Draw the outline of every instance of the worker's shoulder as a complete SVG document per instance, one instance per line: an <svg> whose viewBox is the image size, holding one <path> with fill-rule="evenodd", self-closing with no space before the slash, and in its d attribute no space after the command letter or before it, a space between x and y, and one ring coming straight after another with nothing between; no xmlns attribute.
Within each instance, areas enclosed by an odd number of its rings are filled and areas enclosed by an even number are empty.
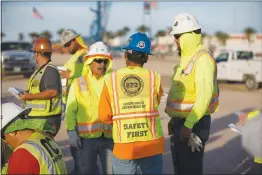
<svg viewBox="0 0 262 175"><path fill-rule="evenodd" d="M45 74L59 74L59 72L56 66L54 65L48 65L45 70Z"/></svg>
<svg viewBox="0 0 262 175"><path fill-rule="evenodd" d="M215 61L213 56L212 53L208 52L208 50L200 52L196 61L196 65L206 65L206 66L210 65L214 65Z"/></svg>

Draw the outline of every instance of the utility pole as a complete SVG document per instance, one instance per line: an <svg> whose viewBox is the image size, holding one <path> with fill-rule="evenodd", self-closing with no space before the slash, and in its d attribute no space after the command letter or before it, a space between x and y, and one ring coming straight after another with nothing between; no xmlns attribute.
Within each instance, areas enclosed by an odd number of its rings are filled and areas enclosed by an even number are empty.
<svg viewBox="0 0 262 175"><path fill-rule="evenodd" d="M101 1L98 1L97 4L97 9L95 10L91 8L90 10L96 14L96 19L93 24L95 25L91 25L91 30L94 31L92 30L96 29L94 36L93 34L92 36L94 40L94 42L99 41L103 40L102 39L102 22L101 7Z"/></svg>

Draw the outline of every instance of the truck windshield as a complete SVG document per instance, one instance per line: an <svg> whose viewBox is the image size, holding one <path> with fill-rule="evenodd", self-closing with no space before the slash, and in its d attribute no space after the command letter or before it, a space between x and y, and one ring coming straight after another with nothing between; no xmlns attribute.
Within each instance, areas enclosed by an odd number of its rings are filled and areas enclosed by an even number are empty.
<svg viewBox="0 0 262 175"><path fill-rule="evenodd" d="M216 57L216 61L217 63L220 62L226 62L228 59L229 54L227 53L221 53L220 55Z"/></svg>
<svg viewBox="0 0 262 175"><path fill-rule="evenodd" d="M25 43L13 42L5 42L1 44L1 49L2 51L11 50L25 50L29 51L32 47L33 46L29 43Z"/></svg>
<svg viewBox="0 0 262 175"><path fill-rule="evenodd" d="M247 51L237 51L237 60L248 60L253 58L253 52Z"/></svg>

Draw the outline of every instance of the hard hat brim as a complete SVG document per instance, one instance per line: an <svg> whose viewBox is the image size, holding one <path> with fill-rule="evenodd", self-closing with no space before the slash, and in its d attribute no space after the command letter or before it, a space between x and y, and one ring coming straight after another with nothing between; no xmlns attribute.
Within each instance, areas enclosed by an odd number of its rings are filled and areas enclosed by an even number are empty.
<svg viewBox="0 0 262 175"><path fill-rule="evenodd" d="M20 119L24 119L28 117L25 116L28 115L31 111L33 109L29 108L27 108L25 109L18 114L12 119L4 126L2 126L4 127L0 130L4 132L4 131L9 125L15 121L20 118Z"/></svg>
<svg viewBox="0 0 262 175"><path fill-rule="evenodd" d="M142 51L137 50L139 49L129 47L127 46L123 46L122 49L127 50L132 50L140 52ZM151 51L148 53L146 54L150 55L153 55Z"/></svg>
<svg viewBox="0 0 262 175"><path fill-rule="evenodd" d="M77 35L73 37L69 40L66 42L61 42L60 45L64 47L67 43L80 36L82 34L77 34Z"/></svg>
<svg viewBox="0 0 262 175"><path fill-rule="evenodd" d="M48 50L39 50L32 48L31 47L30 51L35 52L50 52L50 53L54 52L54 49Z"/></svg>

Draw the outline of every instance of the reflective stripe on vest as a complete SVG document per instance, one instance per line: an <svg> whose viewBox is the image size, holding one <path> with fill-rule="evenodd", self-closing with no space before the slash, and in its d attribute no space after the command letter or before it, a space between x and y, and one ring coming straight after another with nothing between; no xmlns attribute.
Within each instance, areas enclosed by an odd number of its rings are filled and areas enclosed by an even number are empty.
<svg viewBox="0 0 262 175"><path fill-rule="evenodd" d="M48 168L49 174L56 174L55 171L54 166L53 168L53 163L49 156L47 154L45 150L40 146L34 142L32 141L27 140L23 143L31 145L37 149L42 157L41 157L43 161L44 159L45 164ZM41 173L41 170L40 171Z"/></svg>
<svg viewBox="0 0 262 175"><path fill-rule="evenodd" d="M193 107L195 102L177 101L170 100L168 101L167 102L167 107L171 110L173 110L179 112L191 112L191 111ZM211 100L209 106L210 112L214 112L214 109L212 107L218 103L218 95L214 95Z"/></svg>
<svg viewBox="0 0 262 175"><path fill-rule="evenodd" d="M77 123L78 132L81 134L88 133L96 132L100 130L101 130L101 123L99 122L96 122L92 123Z"/></svg>
<svg viewBox="0 0 262 175"><path fill-rule="evenodd" d="M159 116L159 112L157 111L153 112L155 111L151 112L139 113L133 113L123 114L115 115L113 116L113 120L122 119L134 118L139 117L150 117Z"/></svg>
<svg viewBox="0 0 262 175"><path fill-rule="evenodd" d="M26 101L26 107L28 108L32 108L40 110L45 110L47 108L46 104L30 104L30 101ZM51 107L52 109L50 110L53 110L56 106L61 104L61 99L59 99L56 103L52 103Z"/></svg>
<svg viewBox="0 0 262 175"><path fill-rule="evenodd" d="M87 91L88 90L88 86L87 81L84 76L82 76L78 78L78 83L80 88L80 92Z"/></svg>
<svg viewBox="0 0 262 175"><path fill-rule="evenodd" d="M105 131L103 132L108 132L112 133L112 131L113 125L111 124L104 124L103 130Z"/></svg>
<svg viewBox="0 0 262 175"><path fill-rule="evenodd" d="M154 109L154 101L155 87L154 89L156 78L153 71L150 71L150 103L149 101L150 105L149 104L150 111L137 112L125 113L120 113L119 110L119 106L120 108L118 101L119 101L117 91L118 90L117 83L117 79L116 72L113 72L112 75L112 85L114 105L115 113L113 116L113 121L116 122L117 132L117 137L119 142L121 142L121 120L125 120L137 118L149 118L151 128L149 128L149 129L152 134L152 138L155 139L156 137L156 121L155 117L159 117L159 112L155 110Z"/></svg>
<svg viewBox="0 0 262 175"><path fill-rule="evenodd" d="M106 132L112 132L112 124L103 124L99 122L94 122L96 123L77 123L78 132L81 134L88 133L96 132L100 130L104 130Z"/></svg>

